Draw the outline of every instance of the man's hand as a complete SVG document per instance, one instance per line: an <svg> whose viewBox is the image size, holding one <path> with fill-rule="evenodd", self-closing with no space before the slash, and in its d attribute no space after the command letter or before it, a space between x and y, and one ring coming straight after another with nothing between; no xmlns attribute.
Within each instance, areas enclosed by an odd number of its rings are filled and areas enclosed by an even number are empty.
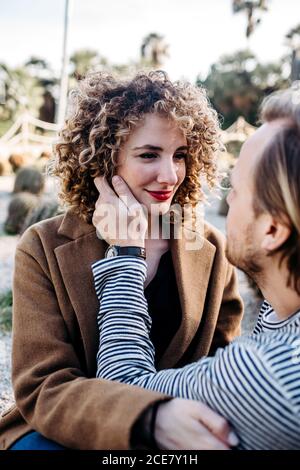
<svg viewBox="0 0 300 470"><path fill-rule="evenodd" d="M143 208L135 198L124 180L118 176L113 176L112 182L115 192L113 191L104 177L99 177L95 178L94 182L99 192L99 196L95 206L92 222L96 229L98 235L110 245L127 246L139 246L144 247L146 234L148 223Z"/></svg>
<svg viewBox="0 0 300 470"><path fill-rule="evenodd" d="M159 448L171 450L229 450L231 446L236 446L239 440L231 430L226 420L213 411L203 403L191 400L176 398L159 405L157 412L154 435L156 441Z"/></svg>

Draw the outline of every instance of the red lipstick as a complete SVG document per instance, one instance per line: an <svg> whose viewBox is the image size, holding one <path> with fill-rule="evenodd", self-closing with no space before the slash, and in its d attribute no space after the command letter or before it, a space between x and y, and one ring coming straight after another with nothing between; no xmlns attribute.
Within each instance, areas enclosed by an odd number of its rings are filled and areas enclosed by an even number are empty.
<svg viewBox="0 0 300 470"><path fill-rule="evenodd" d="M173 192L172 190L170 191L152 191L146 190L151 196L157 200L162 201L164 201L170 198Z"/></svg>

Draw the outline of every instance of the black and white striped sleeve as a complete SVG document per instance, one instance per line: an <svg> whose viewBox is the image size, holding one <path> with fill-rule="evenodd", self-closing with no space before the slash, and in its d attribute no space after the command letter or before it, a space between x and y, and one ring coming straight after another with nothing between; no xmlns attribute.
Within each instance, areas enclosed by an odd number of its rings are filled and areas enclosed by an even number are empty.
<svg viewBox="0 0 300 470"><path fill-rule="evenodd" d="M154 349L149 337L151 322L147 309L147 303L144 296L144 283L146 276L146 263L141 259L125 256L96 262L92 267L97 295L100 302L98 321L100 335L99 350L97 356L97 377L126 383L165 393L174 396L202 401L229 420L239 434L243 448L274 448L274 441L281 448L291 448L295 441L295 427L299 429L298 416L293 423L293 411L280 382L277 380L273 365L276 352L276 344L265 353L264 348L256 347L255 339L235 341L223 349L219 349L214 357L205 358L179 369L168 369L157 372L154 365Z"/></svg>

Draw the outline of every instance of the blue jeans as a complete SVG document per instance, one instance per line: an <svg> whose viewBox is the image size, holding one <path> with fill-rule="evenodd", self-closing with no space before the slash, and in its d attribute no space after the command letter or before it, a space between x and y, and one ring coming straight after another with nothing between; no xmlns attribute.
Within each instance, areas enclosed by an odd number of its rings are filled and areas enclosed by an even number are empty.
<svg viewBox="0 0 300 470"><path fill-rule="evenodd" d="M16 441L8 450L66 450L66 448L60 445L53 441L46 438L38 432L33 431L27 434Z"/></svg>

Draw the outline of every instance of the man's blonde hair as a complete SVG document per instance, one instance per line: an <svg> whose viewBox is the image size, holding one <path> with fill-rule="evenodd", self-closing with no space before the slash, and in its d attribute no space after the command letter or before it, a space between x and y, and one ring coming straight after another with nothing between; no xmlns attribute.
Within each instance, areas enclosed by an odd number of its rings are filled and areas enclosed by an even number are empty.
<svg viewBox="0 0 300 470"><path fill-rule="evenodd" d="M294 84L291 88L285 90L281 90L273 93L264 99L261 106L260 111L260 117L262 122L268 122L273 121L276 119L281 119L285 118L292 121L297 125L300 126L300 81Z"/></svg>
<svg viewBox="0 0 300 470"><path fill-rule="evenodd" d="M300 87L296 86L287 90L274 93L265 99L261 108L261 122L269 122L279 119L285 119L283 126L275 135L264 150L255 170L254 183L255 198L254 209L256 214L267 212L279 218L284 223L290 224L291 233L286 242L275 251L281 253L280 263L286 260L289 276L287 285L292 286L300 295Z"/></svg>

